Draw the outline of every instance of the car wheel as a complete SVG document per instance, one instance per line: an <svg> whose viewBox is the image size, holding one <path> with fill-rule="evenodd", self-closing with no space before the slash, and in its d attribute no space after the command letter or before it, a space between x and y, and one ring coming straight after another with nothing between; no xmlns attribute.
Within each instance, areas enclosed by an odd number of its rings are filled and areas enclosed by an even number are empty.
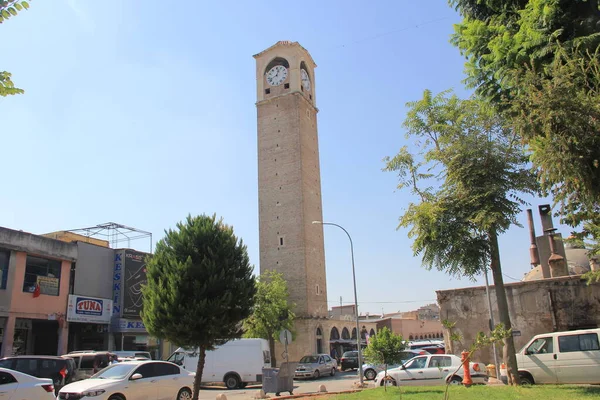
<svg viewBox="0 0 600 400"><path fill-rule="evenodd" d="M395 379L394 379L389 376L388 376L383 379L382 378L381 386L385 386L388 387L393 386L397 386Z"/></svg>
<svg viewBox="0 0 600 400"><path fill-rule="evenodd" d="M330 375L333 376L335 376L336 372L336 368L332 368L331 371Z"/></svg>
<svg viewBox="0 0 600 400"><path fill-rule="evenodd" d="M376 376L376 374L375 370L371 369L369 369L365 371L364 375L367 380L374 380Z"/></svg>
<svg viewBox="0 0 600 400"><path fill-rule="evenodd" d="M108 400L125 400L119 395L113 395L111 396L110 396Z"/></svg>
<svg viewBox="0 0 600 400"><path fill-rule="evenodd" d="M192 393L190 389L188 388L182 388L179 392L177 396L177 400L191 400L192 398Z"/></svg>
<svg viewBox="0 0 600 400"><path fill-rule="evenodd" d="M521 385L533 385L534 383L534 381L530 374L525 373L521 373L520 372L519 377L520 375Z"/></svg>
<svg viewBox="0 0 600 400"><path fill-rule="evenodd" d="M313 375L314 379L318 379L320 377L320 373L318 369L316 370L315 371Z"/></svg>
<svg viewBox="0 0 600 400"><path fill-rule="evenodd" d="M454 376L450 379L449 384L452 385L461 385L462 383L462 378L461 378L458 376Z"/></svg>
<svg viewBox="0 0 600 400"><path fill-rule="evenodd" d="M237 389L239 386L241 382L239 378L235 375L231 374L225 377L225 386L230 390Z"/></svg>

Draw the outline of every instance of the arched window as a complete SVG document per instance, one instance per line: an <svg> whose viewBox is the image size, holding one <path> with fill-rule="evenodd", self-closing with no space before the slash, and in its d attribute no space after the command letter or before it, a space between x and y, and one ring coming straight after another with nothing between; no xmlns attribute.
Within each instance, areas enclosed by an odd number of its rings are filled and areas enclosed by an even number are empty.
<svg viewBox="0 0 600 400"><path fill-rule="evenodd" d="M318 327L316 331L316 341L317 353L319 354L323 353L323 346L322 331L320 327Z"/></svg>
<svg viewBox="0 0 600 400"><path fill-rule="evenodd" d="M320 327L318 327L316 333L317 336L322 336L322 332Z"/></svg>
<svg viewBox="0 0 600 400"><path fill-rule="evenodd" d="M420 335L420 339L422 340L423 339L423 335Z"/></svg>
<svg viewBox="0 0 600 400"><path fill-rule="evenodd" d="M277 65L282 65L286 68L289 69L289 63L286 59L279 57L277 57L271 61L267 66L265 69L264 74L265 74L272 68Z"/></svg>
<svg viewBox="0 0 600 400"><path fill-rule="evenodd" d="M351 338L355 340L357 337L357 332L356 328L353 328L352 332L352 336Z"/></svg>
<svg viewBox="0 0 600 400"><path fill-rule="evenodd" d="M342 331L342 339L348 340L350 339L350 335L348 330L345 326Z"/></svg>
<svg viewBox="0 0 600 400"><path fill-rule="evenodd" d="M412 341L413 339L413 335L409 335L409 340Z"/></svg>
<svg viewBox="0 0 600 400"><path fill-rule="evenodd" d="M330 334L330 340L338 340L340 339L340 335L338 329L335 327L333 327Z"/></svg>

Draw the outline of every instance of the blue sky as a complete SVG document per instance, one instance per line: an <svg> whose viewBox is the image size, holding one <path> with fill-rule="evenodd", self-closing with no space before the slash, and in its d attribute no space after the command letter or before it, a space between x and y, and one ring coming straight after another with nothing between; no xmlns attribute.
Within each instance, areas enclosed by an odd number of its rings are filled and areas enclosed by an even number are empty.
<svg viewBox="0 0 600 400"><path fill-rule="evenodd" d="M435 290L468 286L473 283L449 277L441 272L423 270L420 259L413 257L406 231L396 231L399 216L410 199L406 193L395 192L396 176L381 171L384 156L393 155L406 143L402 126L406 102L418 99L426 88L436 92L452 87L463 96L463 58L448 40L458 16L444 1L285 1L134 1L112 2L59 0L32 2L30 10L0 26L3 47L0 69L12 72L14 81L26 94L0 99L2 180L0 192L0 225L35 233L86 227L111 221L153 232L155 241L188 214L215 213L232 225L248 246L251 260L258 268L258 222L255 84L254 55L280 40L299 41L315 58L324 219L344 226L354 238L359 306L361 312L406 311L435 300ZM325 240L329 306L353 301L349 245L344 233L333 227L325 227ZM515 227L501 237L501 253L506 283L519 279L529 270L527 230ZM549 201L533 199L537 233L541 232L536 206ZM133 246L147 251L146 242ZM520 219L526 225L525 210Z"/></svg>

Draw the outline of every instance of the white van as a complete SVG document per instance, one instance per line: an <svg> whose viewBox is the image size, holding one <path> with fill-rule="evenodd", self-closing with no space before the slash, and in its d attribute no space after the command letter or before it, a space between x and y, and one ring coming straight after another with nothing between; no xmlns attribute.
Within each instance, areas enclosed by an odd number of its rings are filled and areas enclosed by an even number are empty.
<svg viewBox="0 0 600 400"><path fill-rule="evenodd" d="M249 382L262 382L262 367L269 368L271 357L267 340L261 339L235 339L224 344L211 351L206 352L205 364L202 376L202 382L224 382L228 389L244 388ZM174 363L191 372L196 372L198 360L198 350L179 348L166 360Z"/></svg>
<svg viewBox="0 0 600 400"><path fill-rule="evenodd" d="M537 384L600 384L600 329L589 329L572 331L558 332L536 335L516 354L519 373L522 383Z"/></svg>

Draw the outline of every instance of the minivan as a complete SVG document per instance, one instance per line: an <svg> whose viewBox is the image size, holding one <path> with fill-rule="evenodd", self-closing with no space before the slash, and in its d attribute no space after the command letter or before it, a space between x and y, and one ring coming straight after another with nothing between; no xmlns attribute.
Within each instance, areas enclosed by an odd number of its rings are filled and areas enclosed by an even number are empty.
<svg viewBox="0 0 600 400"><path fill-rule="evenodd" d="M600 329L580 330L548 333L535 336L516 354L519 374L522 384L600 384Z"/></svg>
<svg viewBox="0 0 600 400"><path fill-rule="evenodd" d="M110 365L110 361L111 353L107 352L71 352L64 356L73 359L76 367L75 378L74 380L80 380L87 379L102 369Z"/></svg>
<svg viewBox="0 0 600 400"><path fill-rule="evenodd" d="M56 393L64 386L76 380L76 365L72 359L58 356L38 356L33 355L29 356L17 356L7 357L0 359L0 367L20 372L39 378L47 378L52 379ZM0 398L3 398L2 394L0 394Z"/></svg>

